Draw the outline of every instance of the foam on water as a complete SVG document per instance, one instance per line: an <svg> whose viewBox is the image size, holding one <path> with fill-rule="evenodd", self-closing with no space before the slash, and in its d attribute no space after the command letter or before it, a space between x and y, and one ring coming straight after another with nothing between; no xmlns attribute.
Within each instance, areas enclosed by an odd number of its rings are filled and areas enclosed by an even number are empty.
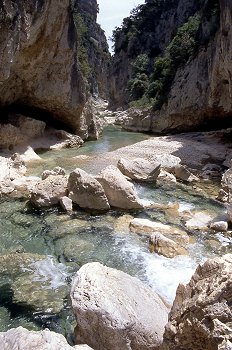
<svg viewBox="0 0 232 350"><path fill-rule="evenodd" d="M141 271L138 272L137 277L138 277L148 284L149 284L152 289L163 297L170 303L172 303L175 297L176 291L177 286L181 283L185 284L188 283L196 268L199 262L189 256L178 256L172 259L165 258L156 254L152 254L144 249L141 249L141 247L135 245L131 242L127 241L121 251L125 256L135 262L139 263L141 267Z"/></svg>
<svg viewBox="0 0 232 350"><path fill-rule="evenodd" d="M34 273L34 279L35 281L46 282L46 285L53 289L56 289L66 284L66 279L69 275L67 266L61 263L55 263L53 257L49 255L46 259L37 261L32 263L31 267Z"/></svg>

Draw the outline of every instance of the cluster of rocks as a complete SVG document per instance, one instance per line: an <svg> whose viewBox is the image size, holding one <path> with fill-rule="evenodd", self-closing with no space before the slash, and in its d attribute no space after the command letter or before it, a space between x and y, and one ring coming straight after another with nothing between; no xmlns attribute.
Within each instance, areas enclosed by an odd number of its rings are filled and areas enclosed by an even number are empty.
<svg viewBox="0 0 232 350"><path fill-rule="evenodd" d="M8 116L6 124L0 124L0 149L4 151L5 150L10 150L27 148L29 144L34 145L38 148L54 149L71 148L75 147L76 148L80 147L84 142L79 136L71 134L63 130L59 130L48 128L45 122L19 114L13 114Z"/></svg>
<svg viewBox="0 0 232 350"><path fill-rule="evenodd" d="M231 324L232 314L231 308L232 296L232 255L227 254L223 257L205 261L204 265L199 265L187 286L179 285L172 308L158 295L150 288L137 279L123 272L107 267L95 262L84 265L75 275L72 283L71 292L72 307L76 318L75 339L75 344L87 344L70 347L63 336L46 330L38 332L30 332L20 327L0 334L1 349L6 350L15 348L26 350L38 345L43 350L56 349L130 350L209 350L213 349L228 350L232 348L231 338L232 332Z"/></svg>

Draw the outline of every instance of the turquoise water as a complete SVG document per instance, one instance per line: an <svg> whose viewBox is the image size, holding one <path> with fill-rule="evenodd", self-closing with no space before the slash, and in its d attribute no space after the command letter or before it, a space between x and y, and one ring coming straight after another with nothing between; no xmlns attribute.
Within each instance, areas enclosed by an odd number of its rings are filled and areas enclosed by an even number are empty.
<svg viewBox="0 0 232 350"><path fill-rule="evenodd" d="M138 277L172 303L177 285L181 282L186 283L192 274L197 264L209 257L220 255L231 251L231 238L210 232L187 231L191 238L191 243L188 249L188 255L170 259L150 253L147 240L135 234L130 233L127 228L129 221L134 217L146 218L175 226L186 230L184 219L180 212L164 209L153 209L130 212L112 211L103 215L92 215L79 210L68 216L58 207L45 210L34 209L25 201L0 198L0 332L21 325L29 329L41 329L46 327L64 334L71 343L73 327L75 323L70 307L69 293L71 278L80 267L87 262L98 261L107 265L124 271ZM160 204L179 203L181 210L198 211L206 211L214 216L224 213L224 207L210 197L210 189L206 188L197 193L191 186L163 184L142 186L137 184L136 188L140 197L145 201L157 202ZM36 164L30 169L31 173L38 174L44 169L51 169L56 165L62 166L69 170L73 168L73 157L80 155L93 155L108 151L148 138L150 136L133 133L125 133L111 127L106 130L101 140L86 143L84 147L77 150L73 149L52 152L48 151L40 155L46 163ZM87 166L91 168L93 164L87 163L83 160L83 169ZM213 191L217 192L217 186L212 185Z"/></svg>

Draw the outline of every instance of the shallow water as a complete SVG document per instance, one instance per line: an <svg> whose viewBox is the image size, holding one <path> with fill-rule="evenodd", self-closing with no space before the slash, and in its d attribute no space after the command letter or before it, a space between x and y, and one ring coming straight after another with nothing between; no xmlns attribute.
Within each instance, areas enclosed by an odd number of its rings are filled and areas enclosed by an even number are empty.
<svg viewBox="0 0 232 350"><path fill-rule="evenodd" d="M175 295L176 288L180 282L187 283L197 265L208 257L218 256L231 251L231 238L210 232L188 231L192 242L188 248L188 256L180 256L173 259L169 259L149 252L148 243L146 239L128 232L119 222L125 214L170 224L185 229L185 222L181 213L185 211L206 211L214 216L224 214L224 207L210 198L209 193L217 192L217 185L202 189L198 192L190 186L178 185L156 184L158 185L135 185L140 197L147 202L155 202L160 204L179 203L179 210L155 209L125 213L121 211L111 211L104 215L91 215L80 210L75 212L70 216L64 214L60 208L53 208L46 210L36 210L30 207L27 202L7 199L0 199L0 331L21 325L29 329L40 329L46 327L66 335L71 342L72 327L75 323L70 308L69 294L70 282L73 275L83 264L93 261L98 261L107 265L124 271L141 279L171 303ZM122 133L117 129L110 127L105 133L102 139L88 143L83 148L51 152L41 154L46 164L38 164L30 171L39 174L43 168L50 169L57 165L65 167L69 170L73 169L73 156L84 154L96 154L115 149L120 146L142 140L150 136L140 134ZM88 167L93 168L94 164L88 163Z"/></svg>

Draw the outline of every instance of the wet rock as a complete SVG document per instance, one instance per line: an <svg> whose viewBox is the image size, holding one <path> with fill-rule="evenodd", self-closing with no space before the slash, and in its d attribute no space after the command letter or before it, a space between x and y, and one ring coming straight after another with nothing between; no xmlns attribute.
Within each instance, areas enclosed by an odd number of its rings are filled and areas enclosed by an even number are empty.
<svg viewBox="0 0 232 350"><path fill-rule="evenodd" d="M174 171L175 177L183 181L190 182L198 181L199 179L188 170L186 166L181 165L175 166Z"/></svg>
<svg viewBox="0 0 232 350"><path fill-rule="evenodd" d="M82 208L94 210L104 211L110 209L109 203L102 185L93 177L87 173L83 170L77 168L72 172L70 174L68 181L69 198L75 203L79 205Z"/></svg>
<svg viewBox="0 0 232 350"><path fill-rule="evenodd" d="M76 234L81 230L84 228L88 227L89 224L88 221L83 220L79 219L71 219L69 216L65 215L54 216L54 218L51 214L50 216L46 218L46 222L50 227L50 231L49 229L48 235L53 238L57 238L65 236L71 234Z"/></svg>
<svg viewBox="0 0 232 350"><path fill-rule="evenodd" d="M146 182L156 182L158 176L160 172L160 164L152 162L149 161L142 158L139 158L131 160L121 158L118 163L117 166L120 171L126 176L133 180L137 181Z"/></svg>
<svg viewBox="0 0 232 350"><path fill-rule="evenodd" d="M209 225L213 219L213 217L206 212L197 212L195 213L194 213L192 218L188 220L185 224L186 227L190 229L203 230L207 230Z"/></svg>
<svg viewBox="0 0 232 350"><path fill-rule="evenodd" d="M64 265L56 263L53 259L45 256L34 254L13 252L15 253L0 256L0 271L1 281L7 278L7 283L10 284L11 291L13 292L13 302L27 305L32 310L47 312L59 312L63 307L64 299L68 293L68 288L65 281L65 277L67 277L67 271L68 271Z"/></svg>
<svg viewBox="0 0 232 350"><path fill-rule="evenodd" d="M68 180L67 176L57 175L55 176L50 176L43 180L42 180L36 184L32 190L30 201L37 207L47 207L58 204L61 198L65 196L67 196L68 192L67 186L68 184Z"/></svg>
<svg viewBox="0 0 232 350"><path fill-rule="evenodd" d="M187 286L180 284L177 290L176 295L169 317L169 322L165 328L163 350L178 350L182 349L189 350L224 349L231 349L232 344L231 339L232 329L231 325L232 315L231 305L232 301L232 255L228 254L221 258L216 258L211 260L207 260L203 265L199 265Z"/></svg>
<svg viewBox="0 0 232 350"><path fill-rule="evenodd" d="M85 345L79 345L72 347L68 344L64 336L60 334L51 331L47 329L42 331L29 331L22 327L20 327L11 329L4 333L2 331L0 334L1 350L11 350L15 349L20 350L29 350L33 349L48 350L91 350L91 348Z"/></svg>
<svg viewBox="0 0 232 350"><path fill-rule="evenodd" d="M163 224L159 222L154 222L150 220L146 219L134 218L130 223L130 230L135 233L147 236L149 238L152 233L162 234L172 240L174 240L183 245L187 245L189 242L189 238L186 232L185 231L173 226Z"/></svg>
<svg viewBox="0 0 232 350"><path fill-rule="evenodd" d="M172 240L159 233L152 233L149 238L149 247L151 252L154 252L160 255L162 255L168 258L172 258L178 255L186 255L187 251L182 247Z"/></svg>
<svg viewBox="0 0 232 350"><path fill-rule="evenodd" d="M72 200L68 197L64 196L66 197L62 197L60 200L60 204L63 209L68 212L71 212L73 208L72 207Z"/></svg>
<svg viewBox="0 0 232 350"><path fill-rule="evenodd" d="M75 331L75 335L76 343L86 342L96 350L130 350L133 343L133 350L146 350L158 347L161 343L168 310L158 295L140 281L120 271L106 267L98 263L88 263L79 270L73 280L71 291L72 306L76 319L77 325Z"/></svg>
<svg viewBox="0 0 232 350"><path fill-rule="evenodd" d="M80 263L82 266L86 261L87 263L88 259L89 253L93 251L94 249L94 245L92 242L82 239L75 235L73 236L69 236L65 237L62 241L58 242L57 241L56 247L58 248L59 243L63 247L63 251L62 253L67 262L74 261Z"/></svg>
<svg viewBox="0 0 232 350"><path fill-rule="evenodd" d="M26 273L22 274L14 280L11 286L13 293L13 302L17 304L24 304L32 308L33 310L45 313L58 313L63 309L64 305L64 299L68 293L68 289L66 285L60 286L56 288L52 287L49 282L49 277L46 281L46 276L41 275L37 272L33 274L33 264L30 268L31 268L31 273Z"/></svg>
<svg viewBox="0 0 232 350"><path fill-rule="evenodd" d="M128 181L127 181L125 177L116 167L111 165L102 170L101 173L96 176L96 178L101 184L105 192L109 202L110 206L123 209L138 209L143 207L138 197L133 185Z"/></svg>
<svg viewBox="0 0 232 350"><path fill-rule="evenodd" d="M42 175L41 176L42 180L46 179L48 176L53 175L53 176L58 175L64 175L66 174L65 169L64 169L60 167L56 167L52 170L47 170L43 171Z"/></svg>
<svg viewBox="0 0 232 350"><path fill-rule="evenodd" d="M220 232L227 232L228 228L228 223L225 221L215 221L217 222L213 222L210 224L210 228L215 231Z"/></svg>
<svg viewBox="0 0 232 350"><path fill-rule="evenodd" d="M113 229L116 234L123 234L128 233L130 232L129 225L133 218L131 215L124 215L122 216L121 216L115 220Z"/></svg>

